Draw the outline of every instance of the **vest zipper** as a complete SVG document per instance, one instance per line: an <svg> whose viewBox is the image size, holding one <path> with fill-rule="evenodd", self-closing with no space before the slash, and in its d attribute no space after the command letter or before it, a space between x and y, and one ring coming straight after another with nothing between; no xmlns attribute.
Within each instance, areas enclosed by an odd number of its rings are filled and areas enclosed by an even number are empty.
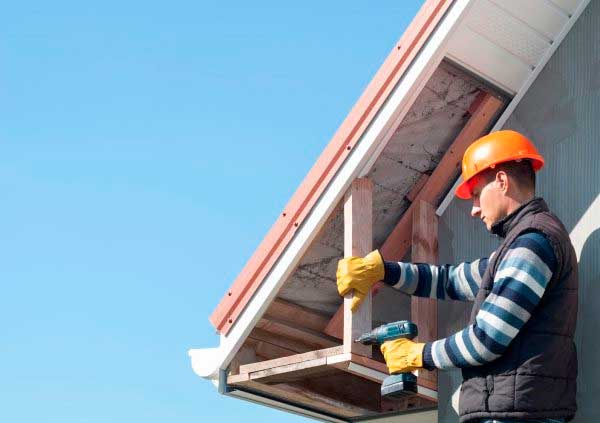
<svg viewBox="0 0 600 423"><path fill-rule="evenodd" d="M484 389L485 397L485 404L484 404L486 413L487 412L489 412L489 397L491 392L493 392L493 379L491 375L489 375L485 377L485 383L486 385Z"/></svg>
<svg viewBox="0 0 600 423"><path fill-rule="evenodd" d="M483 390L485 396L484 401L484 408L485 412L489 412L489 392L486 387L486 389Z"/></svg>

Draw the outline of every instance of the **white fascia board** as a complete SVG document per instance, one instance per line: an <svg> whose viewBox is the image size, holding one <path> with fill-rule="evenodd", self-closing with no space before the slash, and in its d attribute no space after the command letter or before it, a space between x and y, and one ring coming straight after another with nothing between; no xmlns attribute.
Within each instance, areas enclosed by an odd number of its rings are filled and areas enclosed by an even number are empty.
<svg viewBox="0 0 600 423"><path fill-rule="evenodd" d="M578 6L552 44L546 51L535 68L531 73L504 111L490 132L494 132L500 130L504 125L538 76L554 53L560 45L588 4L591 0L583 0ZM436 214L441 217L453 199L456 189L463 179L460 176L455 182L451 190L446 195L444 199L436 211Z"/></svg>
<svg viewBox="0 0 600 423"><path fill-rule="evenodd" d="M431 74L444 57L446 43L460 21L475 0L456 0L442 19L405 74L394 88L385 103L302 224L289 244L253 296L227 335L221 335L219 347L208 351L193 349L189 351L194 371L201 377L214 379L219 369L226 369L237 351L276 295L283 284L288 278L332 211L339 202L353 180L367 172L369 167L390 138L396 125L410 109L419 91L413 88L423 86ZM219 361L218 369L215 368L215 360ZM208 362L202 362L209 356Z"/></svg>

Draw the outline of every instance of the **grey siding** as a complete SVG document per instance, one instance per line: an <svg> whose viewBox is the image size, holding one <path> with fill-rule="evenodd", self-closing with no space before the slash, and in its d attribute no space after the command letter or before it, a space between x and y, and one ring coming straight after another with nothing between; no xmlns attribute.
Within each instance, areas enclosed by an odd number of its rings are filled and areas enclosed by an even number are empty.
<svg viewBox="0 0 600 423"><path fill-rule="evenodd" d="M593 0L544 69L505 126L521 131L533 139L546 159L546 168L538 174L538 194L546 199L550 207L563 221L570 233L580 259L580 299L578 327L576 337L579 356L578 399L579 410L575 421L589 423L600 421L600 407L597 402L600 393L600 323L600 93L600 1ZM486 255L495 247L496 241L485 230L482 224L469 216L470 203L454 200L441 219L441 260L445 262L458 262ZM459 387L460 372L443 372L440 376L440 399L439 422L454 422L458 420L450 405L452 393ZM450 303L440 303L440 325L442 337L466 326L469 305Z"/></svg>

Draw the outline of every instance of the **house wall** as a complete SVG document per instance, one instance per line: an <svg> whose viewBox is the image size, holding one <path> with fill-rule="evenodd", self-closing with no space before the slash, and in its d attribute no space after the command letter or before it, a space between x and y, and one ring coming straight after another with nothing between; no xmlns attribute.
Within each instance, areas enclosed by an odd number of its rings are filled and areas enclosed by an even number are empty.
<svg viewBox="0 0 600 423"><path fill-rule="evenodd" d="M576 338L579 360L577 423L592 423L600 420L600 408L597 404L600 390L600 308L600 62L600 1L592 1L504 126L521 131L532 138L546 159L546 168L538 174L538 195L544 197L552 210L561 218L569 231L579 258L580 274L579 316ZM470 206L468 202L455 200L445 212L440 223L440 257L442 262L456 262L488 255L499 242L486 232L481 223L469 217ZM457 422L458 418L451 405L452 395L461 383L460 371L440 372L440 389L439 422ZM448 335L463 328L467 322L470 305L449 302L440 303L440 336Z"/></svg>

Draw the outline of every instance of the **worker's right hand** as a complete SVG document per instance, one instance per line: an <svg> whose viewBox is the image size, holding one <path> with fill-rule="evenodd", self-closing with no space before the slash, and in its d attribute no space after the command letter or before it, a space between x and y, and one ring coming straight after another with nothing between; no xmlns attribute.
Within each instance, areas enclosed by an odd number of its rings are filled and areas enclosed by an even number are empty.
<svg viewBox="0 0 600 423"><path fill-rule="evenodd" d="M338 291L340 295L345 296L350 290L354 290L351 308L354 312L369 292L372 286L378 281L383 280L385 273L383 260L378 250L374 250L363 258L359 257L353 257L345 258L339 261L336 274Z"/></svg>

